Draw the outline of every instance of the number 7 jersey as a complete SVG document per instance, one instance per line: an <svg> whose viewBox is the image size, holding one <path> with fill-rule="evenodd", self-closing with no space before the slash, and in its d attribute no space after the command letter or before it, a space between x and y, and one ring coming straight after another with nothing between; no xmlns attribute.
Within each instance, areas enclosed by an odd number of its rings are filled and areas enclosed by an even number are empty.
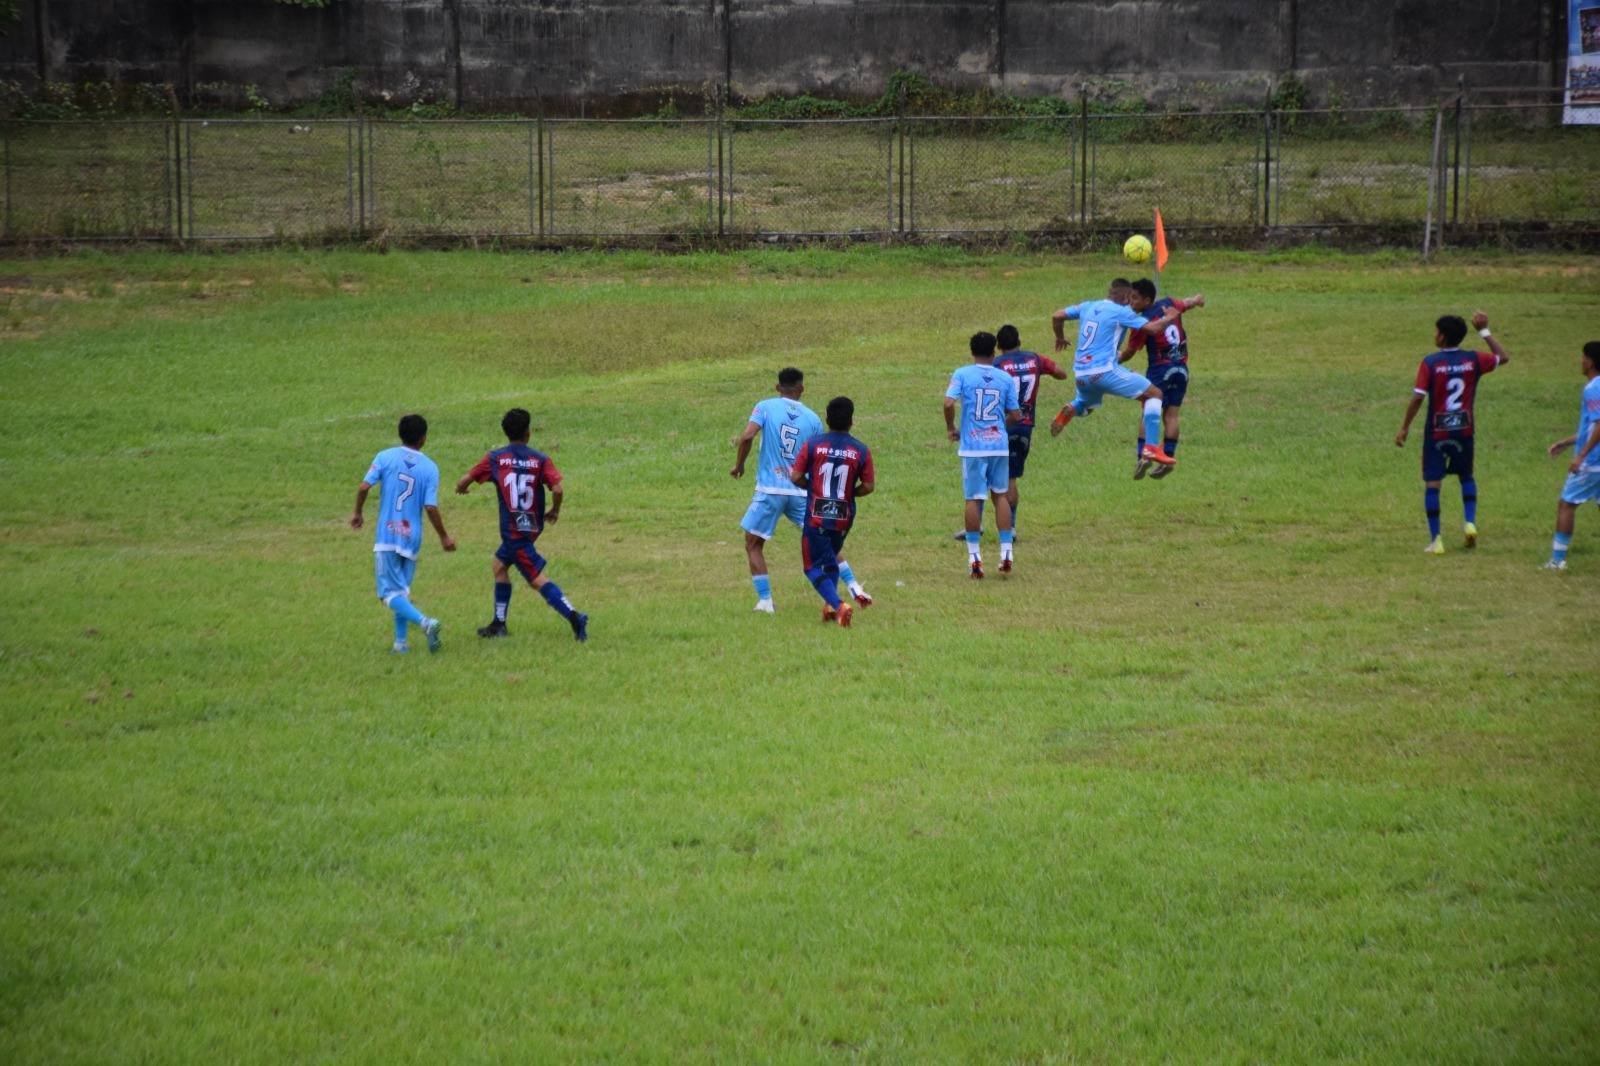
<svg viewBox="0 0 1600 1066"><path fill-rule="evenodd" d="M415 559L422 545L424 507L436 507L439 473L436 464L421 452L405 446L397 446L378 452L362 481L369 486L380 486L379 512L375 522L374 552L394 552L408 559Z"/></svg>
<svg viewBox="0 0 1600 1066"><path fill-rule="evenodd" d="M490 451L467 475L474 483L493 482L497 489L502 541L533 543L542 532L545 513L545 489L561 485L562 475L548 456L524 444L515 443Z"/></svg>
<svg viewBox="0 0 1600 1066"><path fill-rule="evenodd" d="M1494 354L1448 349L1433 353L1421 360L1413 391L1429 400L1427 429L1431 440L1472 437L1474 429L1474 405L1477 381L1482 375L1492 372L1499 364L1499 358Z"/></svg>

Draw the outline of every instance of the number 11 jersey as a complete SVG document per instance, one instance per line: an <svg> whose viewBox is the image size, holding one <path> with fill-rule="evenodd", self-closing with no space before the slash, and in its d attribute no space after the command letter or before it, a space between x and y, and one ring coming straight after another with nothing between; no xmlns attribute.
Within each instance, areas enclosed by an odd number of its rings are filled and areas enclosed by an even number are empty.
<svg viewBox="0 0 1600 1066"><path fill-rule="evenodd" d="M1472 437L1474 428L1473 413L1477 381L1482 375L1492 372L1499 364L1499 358L1491 353L1481 353L1447 348L1425 357L1419 366L1414 391L1428 399L1428 439L1435 440Z"/></svg>
<svg viewBox="0 0 1600 1066"><path fill-rule="evenodd" d="M545 489L559 486L563 477L549 457L525 444L513 443L489 452L467 475L474 483L493 482L497 488L501 535L504 542L533 543L542 532L545 512Z"/></svg>

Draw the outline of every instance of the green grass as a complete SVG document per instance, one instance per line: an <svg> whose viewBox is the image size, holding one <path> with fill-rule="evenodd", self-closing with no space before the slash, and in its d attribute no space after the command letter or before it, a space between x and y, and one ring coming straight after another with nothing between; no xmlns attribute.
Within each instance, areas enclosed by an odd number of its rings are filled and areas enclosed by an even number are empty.
<svg viewBox="0 0 1600 1066"><path fill-rule="evenodd" d="M1263 165L1259 116L1095 116L1086 159L1076 120L1039 118L917 120L900 145L894 120L817 123L729 120L722 144L724 183L718 194L715 131L706 121L609 123L572 120L546 123L542 152L534 122L373 122L363 145L353 120L189 121L174 154L169 123L16 123L6 129L5 234L10 237L164 236L176 233L202 238L290 238L350 235L364 217L367 232L397 236L699 234L717 231L719 194L725 233L883 233L899 229L903 185L906 229L923 232L1067 230L1081 225L1146 227L1153 202L1177 225L1255 226L1269 174L1276 225L1419 224L1425 215L1432 126L1418 121L1349 125L1310 117L1286 123L1274 140L1272 170ZM1467 223L1595 222L1600 201L1600 137L1590 128L1522 128L1488 115L1469 130L1464 147L1460 220Z"/></svg>
<svg viewBox="0 0 1600 1066"><path fill-rule="evenodd" d="M1178 472L1165 482L1131 482L1132 404L1118 403L1037 446L1025 483L1017 574L974 584L950 535L960 510L957 460L941 436L940 394L972 330L1012 321L1041 346L1050 309L1097 292L1117 261L906 250L713 256L410 254L74 257L4 263L0 465L0 753L0 1060L45 1061L720 1059L1592 1061L1600 1052L1597 658L1600 521L1586 508L1567 575L1540 574L1562 469L1542 449L1575 423L1578 351L1600 313L1600 267L1584 259L1449 256L1427 269L1401 257L1178 255L1168 280L1210 299L1190 320L1196 363ZM415 599L447 621L443 654L390 658L388 617L372 596L369 536L344 526L357 480L405 410L425 411L447 483L494 443L500 412L523 403L567 476L568 507L541 543L556 579L595 620L585 647L524 587L512 602L512 639L486 646L470 634L488 615L495 512L488 494L443 501L460 552L424 551ZM821 626L788 529L771 550L779 614L754 616L737 526L750 486L727 477L731 436L785 363L807 369L810 402L850 393L880 472L847 553L878 601L849 632ZM1416 454L1391 442L1436 314L1486 308L1516 360L1480 390L1481 549L1425 559Z"/></svg>

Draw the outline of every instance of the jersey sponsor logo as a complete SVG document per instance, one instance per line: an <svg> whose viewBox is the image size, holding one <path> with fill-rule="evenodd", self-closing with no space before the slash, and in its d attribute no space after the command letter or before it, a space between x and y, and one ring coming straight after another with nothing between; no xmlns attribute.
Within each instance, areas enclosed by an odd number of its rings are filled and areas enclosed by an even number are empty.
<svg viewBox="0 0 1600 1066"><path fill-rule="evenodd" d="M413 529L412 524L406 519L388 520L384 526L385 532L404 539L410 539Z"/></svg>

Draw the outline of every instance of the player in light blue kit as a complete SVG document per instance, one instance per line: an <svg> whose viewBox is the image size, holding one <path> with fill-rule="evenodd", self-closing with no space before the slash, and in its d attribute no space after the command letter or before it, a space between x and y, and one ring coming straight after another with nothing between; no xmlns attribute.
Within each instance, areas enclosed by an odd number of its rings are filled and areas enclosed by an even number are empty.
<svg viewBox="0 0 1600 1066"><path fill-rule="evenodd" d="M401 419L397 430L402 444L377 453L358 489L350 525L356 531L364 527L364 505L372 486L380 486L379 514L376 522L374 552L377 597L394 613L395 637L393 651L401 654L408 650L408 623L423 629L430 653L440 648L440 621L426 616L410 602L410 591L423 538L422 520L424 511L438 534L443 551L454 551L457 543L447 534L437 507L439 472L435 463L421 452L427 437L427 422L420 414L408 414Z"/></svg>
<svg viewBox="0 0 1600 1066"><path fill-rule="evenodd" d="M1551 570L1565 570L1578 507L1587 502L1600 502L1600 340L1585 343L1581 367L1586 380L1583 390L1579 425L1575 436L1552 443L1548 450L1552 457L1560 454L1569 446L1576 450L1559 499L1556 527L1551 558L1544 567Z"/></svg>
<svg viewBox="0 0 1600 1066"><path fill-rule="evenodd" d="M775 532L780 518L787 518L798 530L804 527L807 499L805 490L794 485L789 473L804 441L823 432L822 420L799 400L804 391L804 376L801 370L789 366L778 373L777 396L756 403L743 432L736 440L736 459L729 475L741 479L755 437L761 436L755 491L751 503L741 522L752 582L758 597L754 610L769 614L775 611L764 548ZM840 576L859 605L869 607L873 601L844 560L839 560Z"/></svg>
<svg viewBox="0 0 1600 1066"><path fill-rule="evenodd" d="M1064 334L1064 322L1071 320L1080 322L1074 365L1076 396L1070 404L1064 406L1051 424L1052 437L1060 434L1074 416L1091 414L1107 393L1143 402L1145 445L1141 452L1141 460L1169 467L1177 464L1156 441L1161 441L1162 392L1145 377L1119 365L1120 331L1142 329L1155 335L1177 320L1180 313L1174 308L1152 322L1128 306L1132 291L1126 280L1113 281L1106 299L1071 305L1051 315L1057 353L1065 350L1068 344Z"/></svg>
<svg viewBox="0 0 1600 1066"><path fill-rule="evenodd" d="M958 453L962 460L965 504L965 537L972 579L984 578L980 549L981 503L987 494L993 500L1001 553L1000 572L1012 571L1014 541L1012 512L1008 497L1010 459L1007 426L1022 422L1017 379L993 363L997 342L992 333L980 332L972 336L969 346L973 362L954 371L942 402L948 438L960 444ZM961 405L960 429L955 426L955 407Z"/></svg>

